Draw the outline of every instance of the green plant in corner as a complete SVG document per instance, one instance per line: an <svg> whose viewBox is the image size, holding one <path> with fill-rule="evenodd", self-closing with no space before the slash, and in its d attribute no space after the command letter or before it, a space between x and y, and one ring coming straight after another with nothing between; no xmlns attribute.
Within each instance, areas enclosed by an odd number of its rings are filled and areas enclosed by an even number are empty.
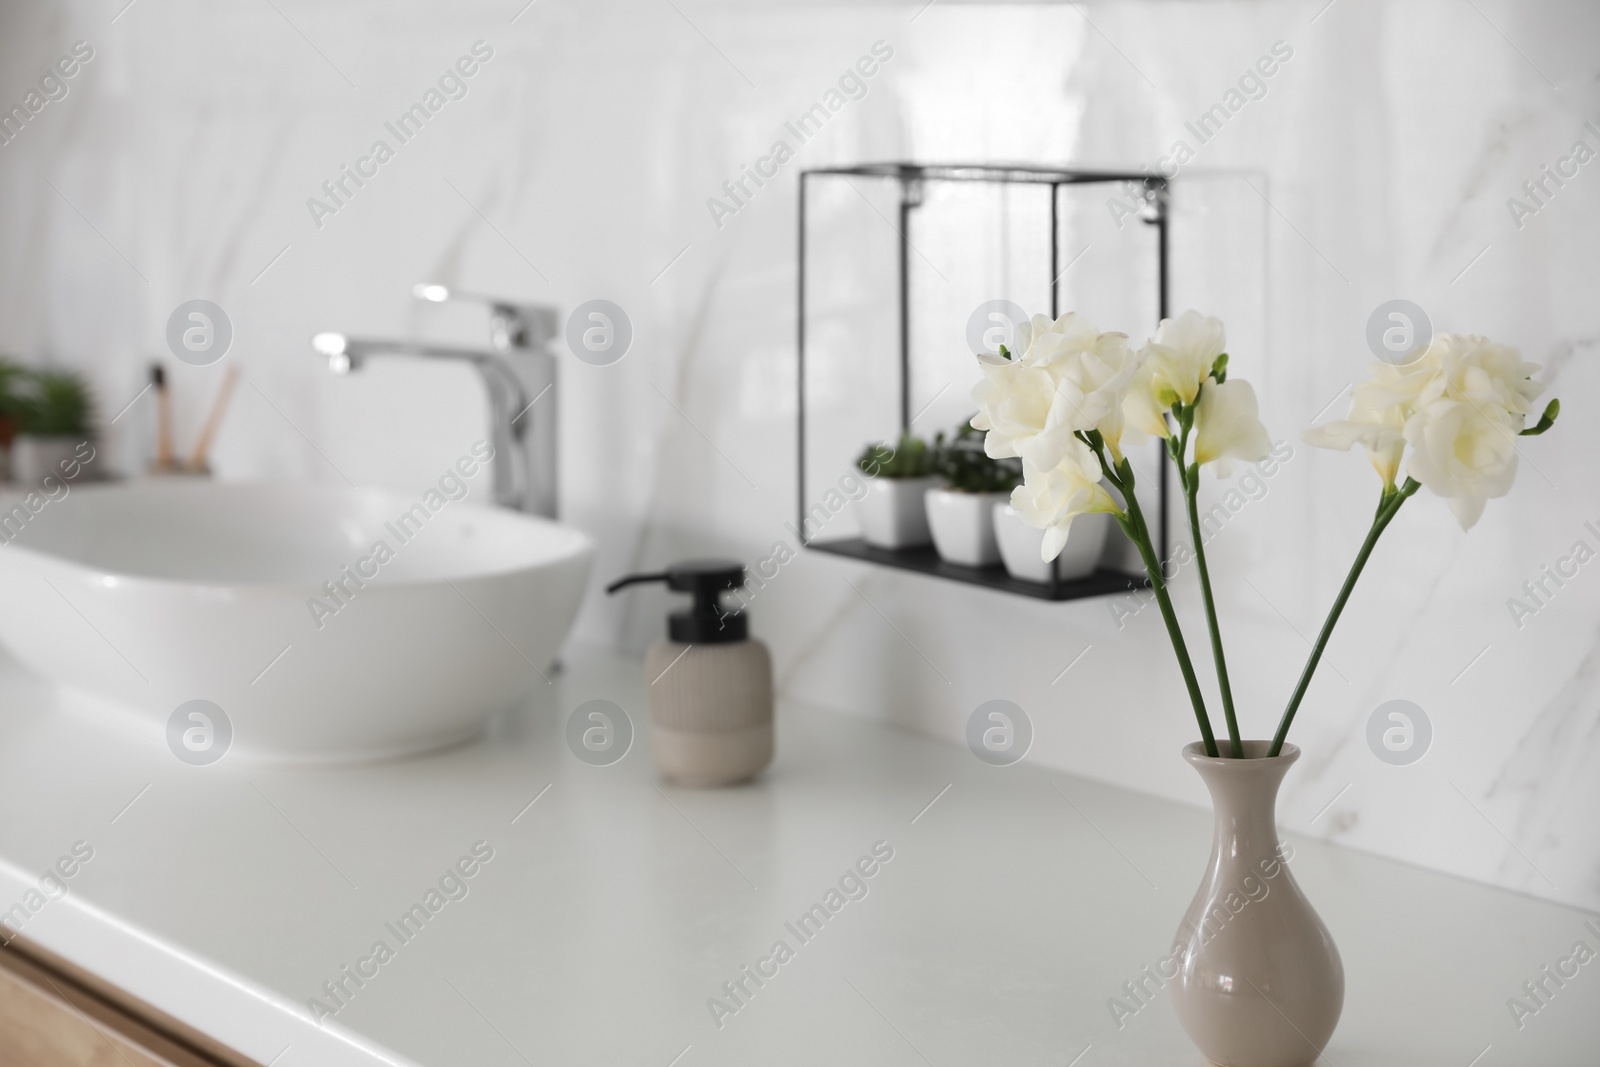
<svg viewBox="0 0 1600 1067"><path fill-rule="evenodd" d="M0 448L9 448L22 420L26 399L19 390L27 375L26 369L10 357L0 355Z"/></svg>
<svg viewBox="0 0 1600 1067"><path fill-rule="evenodd" d="M72 371L35 370L22 372L17 408L17 432L39 437L73 437L86 439L92 435L94 404L88 385L82 376Z"/></svg>

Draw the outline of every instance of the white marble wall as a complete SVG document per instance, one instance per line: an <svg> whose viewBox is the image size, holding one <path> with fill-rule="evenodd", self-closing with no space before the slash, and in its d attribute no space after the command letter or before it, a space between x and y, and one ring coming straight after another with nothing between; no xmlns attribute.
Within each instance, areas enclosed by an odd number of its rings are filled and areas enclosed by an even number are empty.
<svg viewBox="0 0 1600 1067"><path fill-rule="evenodd" d="M1441 329L1482 332L1522 346L1567 405L1559 432L1524 444L1521 484L1465 536L1437 500L1410 504L1369 567L1293 735L1306 752L1281 804L1288 828L1550 898L1600 908L1600 578L1586 567L1519 629L1505 601L1600 521L1600 478L1580 434L1600 393L1596 356L1600 163L1592 163L1519 228L1505 202L1600 120L1600 13L1589 4L1397 3L1096 4L1068 7L608 3L325 4L101 0L0 10L0 100L11 105L78 39L96 54L0 155L0 349L89 371L107 420L138 394L173 306L203 296L229 310L246 379L215 452L221 476L422 485L478 434L484 403L465 372L398 363L339 380L310 355L306 338L324 328L480 341L476 314L413 306L408 287L425 278L572 307L599 296L623 305L636 329L632 351L613 367L567 364L561 402L565 516L600 539L597 582L579 636L638 650L659 633L662 594L605 600L598 583L627 569L715 551L755 562L789 539L795 492L795 175L804 166L902 157L1123 166L1156 161L1277 40L1294 55L1180 174L1178 208L1197 229L1179 244L1173 298L1227 314L1236 372L1255 380L1273 436L1296 443L1293 457L1211 545L1246 732L1267 735L1370 515L1375 481L1359 457L1313 454L1297 436L1363 370L1368 313L1393 296L1418 301ZM1204 800L1176 751L1195 731L1155 610L1119 622L1107 601L1042 604L807 554L787 564L751 606L757 631L774 647L784 694L958 740L971 709L1000 696L1026 707L1038 731L1029 759L1158 794ZM452 102L336 215L315 226L305 202L478 39L495 50L462 99ZM867 88L720 228L705 203L879 40L894 50ZM1073 216L1091 247L1066 284L1104 324L1142 335L1114 281L1135 262L1093 205ZM1363 739L1369 712L1392 697L1416 701L1435 724L1434 750L1410 768L1379 763ZM170 361L182 435L193 433L220 373ZM111 461L132 470L148 449L148 397L106 430ZM933 288L924 308L960 308L1029 284L992 264L976 274L999 292ZM960 240L929 237L931 267L971 268ZM1195 588L1179 583L1180 615L1198 647L1204 632ZM862 338L863 367L882 357L883 333Z"/></svg>

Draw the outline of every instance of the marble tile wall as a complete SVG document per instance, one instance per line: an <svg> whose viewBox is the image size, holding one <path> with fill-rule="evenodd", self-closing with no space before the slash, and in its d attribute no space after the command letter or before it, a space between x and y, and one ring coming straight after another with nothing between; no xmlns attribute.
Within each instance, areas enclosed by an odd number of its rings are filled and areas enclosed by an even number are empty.
<svg viewBox="0 0 1600 1067"><path fill-rule="evenodd" d="M1191 147L1177 179L1174 300L1227 318L1235 372L1256 382L1268 426L1293 452L1231 516L1210 547L1246 732L1267 735L1361 536L1377 487L1363 461L1298 443L1371 360L1363 336L1373 308L1399 296L1424 306L1436 327L1518 343L1567 406L1559 432L1523 443L1520 484L1465 536L1439 501L1419 497L1375 555L1296 726L1304 756L1281 801L1286 828L1542 896L1600 909L1600 572L1587 565L1518 619L1507 602L1581 541L1600 549L1600 477L1582 433L1599 396L1599 163L1588 163L1537 206L1522 189L1584 142L1600 150L1600 11L1583 3L1104 3L1079 6L552 3L260 3L114 2L8 5L0 14L0 104L18 103L78 40L94 54L0 151L0 351L86 370L99 396L109 466L135 472L149 453L149 397L136 401L175 305L202 296L230 314L245 380L215 451L219 476L422 486L479 434L485 406L474 379L454 369L399 362L336 379L309 352L308 336L326 329L481 342L478 312L416 305L409 286L429 279L564 307L603 297L626 309L635 339L620 363L561 369L563 515L598 538L599 565L576 638L639 650L660 633L663 594L604 598L600 582L631 568L708 553L785 561L750 605L756 630L774 649L783 695L959 741L975 706L1002 697L1026 708L1036 732L1031 761L1202 804L1201 787L1176 756L1194 729L1157 613L1120 600L1045 604L787 550L795 502L795 175L808 166L902 158L1140 167ZM1068 302L1139 341L1149 327L1136 233L1090 197L1067 213ZM1040 301L1038 282L1015 266L1028 248L929 224L917 306L922 324L999 295ZM834 235L855 242L862 326L817 403L847 406L882 388L895 334L871 320L892 290L868 257L893 247L893 228L870 218ZM307 207L478 42L491 54L427 123L331 214ZM1422 706L1435 735L1421 762L1394 768L1367 747L1367 718L1392 698ZM1188 128L1274 46L1288 53L1260 93L1202 144ZM182 436L193 435L221 372L167 360ZM786 129L876 48L876 72L803 144ZM731 213L708 204L781 139L793 154ZM1196 588L1180 578L1175 599L1194 641L1204 633ZM919 399L939 402L929 424L959 418L967 382ZM929 358L948 360L960 338L928 337Z"/></svg>

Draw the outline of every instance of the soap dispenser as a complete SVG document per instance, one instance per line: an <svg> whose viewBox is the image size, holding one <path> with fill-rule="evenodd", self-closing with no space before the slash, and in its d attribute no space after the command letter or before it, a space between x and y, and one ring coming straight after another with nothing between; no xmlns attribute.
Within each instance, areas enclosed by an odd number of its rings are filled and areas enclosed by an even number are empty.
<svg viewBox="0 0 1600 1067"><path fill-rule="evenodd" d="M634 584L661 581L671 590L693 595L692 608L669 615L666 640L655 643L648 651L645 668L650 695L652 755L660 773L681 785L702 787L731 785L751 779L768 765L773 753L773 685L770 653L764 644L748 636L748 619L742 611L725 611L718 600L722 592L744 586L745 566L735 561L707 560L678 563L663 572L625 576L607 587L608 594Z"/></svg>

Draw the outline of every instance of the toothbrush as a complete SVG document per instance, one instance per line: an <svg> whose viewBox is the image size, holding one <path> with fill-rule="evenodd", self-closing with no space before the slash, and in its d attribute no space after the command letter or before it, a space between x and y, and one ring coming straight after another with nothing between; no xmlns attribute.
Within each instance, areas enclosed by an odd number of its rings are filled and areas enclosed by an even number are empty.
<svg viewBox="0 0 1600 1067"><path fill-rule="evenodd" d="M238 377L238 363L229 366L206 421L188 461L187 467L190 471L198 473L205 470L207 454L212 440L219 427Z"/></svg>
<svg viewBox="0 0 1600 1067"><path fill-rule="evenodd" d="M158 411L156 454L155 468L159 471L170 471L174 465L174 459L172 439L171 408L164 369L157 363L151 366L151 382L156 391Z"/></svg>

